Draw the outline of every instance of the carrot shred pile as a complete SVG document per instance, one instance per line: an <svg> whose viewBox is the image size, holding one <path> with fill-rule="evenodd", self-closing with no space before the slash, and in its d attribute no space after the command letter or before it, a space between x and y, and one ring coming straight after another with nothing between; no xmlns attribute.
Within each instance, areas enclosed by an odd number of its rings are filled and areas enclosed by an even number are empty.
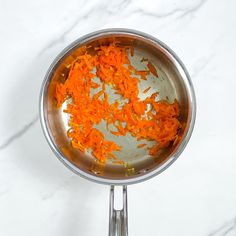
<svg viewBox="0 0 236 236"><path fill-rule="evenodd" d="M133 67L128 56L128 49L133 54L133 48L126 48L112 43L107 46L96 47L96 55L85 54L77 57L75 61L71 65L69 74L65 82L56 84L55 96L57 103L57 107L61 107L65 100L71 99L64 111L70 115L69 124L70 128L67 133L68 136L71 140L72 146L84 152L91 151L92 155L100 161L104 162L109 158L117 159L113 152L120 151L122 147L118 146L115 142L106 140L104 134L95 127L103 120L107 125L107 130L116 136L125 136L128 132L138 140L149 140L156 141L155 145L149 148L149 155L156 155L159 150L167 146L178 138L178 132L181 126L178 119L179 115L179 106L176 100L171 104L166 101L156 101L157 92L143 100L138 99L139 91L138 86L140 79L146 80L149 73L158 76L156 69L149 61L147 65L148 70L144 71L140 71ZM110 104L108 95L106 91L106 87L110 87L122 98ZM139 144L139 149L147 145L145 144ZM122 99L126 101L123 106L120 102ZM99 91L94 94L90 93L95 90ZM95 82L98 76L100 83ZM143 92L145 93L151 88L149 87ZM109 130L110 124L114 130Z"/></svg>

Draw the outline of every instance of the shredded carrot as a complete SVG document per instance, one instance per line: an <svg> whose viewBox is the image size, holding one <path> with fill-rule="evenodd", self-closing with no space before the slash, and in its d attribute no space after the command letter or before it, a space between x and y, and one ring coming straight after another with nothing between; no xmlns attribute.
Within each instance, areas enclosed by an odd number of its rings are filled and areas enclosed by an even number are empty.
<svg viewBox="0 0 236 236"><path fill-rule="evenodd" d="M119 133L121 132L112 131L109 132L111 133L116 136L122 135Z"/></svg>
<svg viewBox="0 0 236 236"><path fill-rule="evenodd" d="M139 148L141 148L147 145L146 143L143 143L136 146Z"/></svg>
<svg viewBox="0 0 236 236"><path fill-rule="evenodd" d="M143 92L144 94L148 92L151 88L152 87L150 87L146 88Z"/></svg>
<svg viewBox="0 0 236 236"><path fill-rule="evenodd" d="M139 61L141 62L145 62L149 60L147 58L143 58Z"/></svg>
<svg viewBox="0 0 236 236"><path fill-rule="evenodd" d="M136 71L136 74L141 76L141 79L146 80L147 80L147 77L146 76L151 72L147 71Z"/></svg>
<svg viewBox="0 0 236 236"><path fill-rule="evenodd" d="M130 51L132 58L134 55L134 47L130 47Z"/></svg>
<svg viewBox="0 0 236 236"><path fill-rule="evenodd" d="M55 90L55 97L58 109L66 100L71 99L68 103L64 111L70 115L69 124L69 129L67 133L73 147L78 149L82 152L90 151L95 158L101 162L106 162L107 158L117 159L113 152L119 152L122 148L112 141L106 139L102 132L95 128L102 120L106 122L106 130L116 136L124 136L129 133L138 140L148 140L155 141L156 144L149 148L149 155L156 155L159 150L168 146L178 140L178 133L181 126L178 119L179 115L179 106L176 99L172 104L164 100L157 101L158 92L154 93L142 100L138 97L139 93L139 78L146 80L148 75L151 73L156 76L158 76L156 69L149 61L147 65L148 71L139 71L130 62L128 55L127 47L120 46L115 43L110 43L109 45L96 47L95 54L91 55L86 52L82 55L78 56L74 62L70 64L68 76L64 83L57 83ZM117 100L111 103L106 92L106 87L112 88L116 94L119 94L124 102L122 104ZM108 129L109 124L116 128L116 132ZM134 48L130 46L130 53L134 55ZM100 83L94 81L95 77L99 77ZM139 149L147 144L138 144ZM149 87L142 92L147 93L151 87ZM90 93L96 88L96 92Z"/></svg>
<svg viewBox="0 0 236 236"><path fill-rule="evenodd" d="M158 74L156 69L154 65L149 61L147 65L147 66L149 70L154 76L158 77Z"/></svg>

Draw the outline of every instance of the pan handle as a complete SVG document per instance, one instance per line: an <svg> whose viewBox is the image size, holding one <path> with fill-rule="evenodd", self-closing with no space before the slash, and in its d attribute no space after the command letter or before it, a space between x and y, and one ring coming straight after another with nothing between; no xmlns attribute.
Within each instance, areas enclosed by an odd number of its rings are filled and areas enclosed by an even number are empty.
<svg viewBox="0 0 236 236"><path fill-rule="evenodd" d="M128 224L127 205L127 186L123 186L123 208L120 210L118 210L114 209L114 186L111 186L110 191L110 207L109 230L109 236L128 236Z"/></svg>

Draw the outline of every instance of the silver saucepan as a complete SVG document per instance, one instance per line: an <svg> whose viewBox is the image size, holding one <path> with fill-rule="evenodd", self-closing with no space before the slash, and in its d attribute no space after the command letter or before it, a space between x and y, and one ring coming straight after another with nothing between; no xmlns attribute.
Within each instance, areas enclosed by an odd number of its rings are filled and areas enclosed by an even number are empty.
<svg viewBox="0 0 236 236"><path fill-rule="evenodd" d="M75 173L89 180L99 183L110 185L110 212L109 235L119 235L128 236L127 215L127 185L141 182L157 175L166 169L177 159L184 149L190 138L194 126L196 110L196 104L193 86L188 73L183 64L173 51L163 43L157 39L151 36L137 31L125 29L107 29L85 35L72 43L59 54L50 67L45 77L42 87L40 97L40 116L42 128L49 145L60 161L71 170ZM122 151L118 154L120 159L127 163L126 165L119 165L115 163L109 162L104 165L98 162L95 158L88 154L83 153L72 147L69 138L67 137L68 123L68 117L63 111L63 106L59 110L55 105L54 93L57 82L63 80L62 76L69 72L67 66L77 56L83 46L94 47L114 41L114 40L126 46L131 45L134 49L134 54L131 58L132 63L137 69L142 67L140 62L142 58L149 58L158 70L159 79L150 77L140 85L144 88L150 86L152 92L159 91L158 99L168 99L170 102L177 98L180 106L180 119L182 126L179 140L160 152L155 156L150 156L142 149L137 147L137 141L130 135L114 140L122 146ZM114 188L118 185L123 186L123 210L118 210L114 209ZM105 128L101 126L100 129L106 132ZM141 98L145 94L140 94Z"/></svg>

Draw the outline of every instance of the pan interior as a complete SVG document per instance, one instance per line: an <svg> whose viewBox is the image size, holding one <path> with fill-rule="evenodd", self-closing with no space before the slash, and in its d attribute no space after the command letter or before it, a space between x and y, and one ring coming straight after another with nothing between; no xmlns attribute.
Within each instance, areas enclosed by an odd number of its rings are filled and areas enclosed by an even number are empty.
<svg viewBox="0 0 236 236"><path fill-rule="evenodd" d="M43 107L44 118L50 138L63 159L69 161L75 172L84 173L88 176L97 176L95 177L111 180L121 180L131 179L144 174L148 173L161 166L173 156L185 135L189 125L190 105L189 97L186 85L178 68L166 50L161 46L149 41L144 38L131 35L125 35L117 35L97 36L72 46L54 66L49 74L44 95L44 102ZM139 97L143 99L155 92L159 92L157 100L165 99L172 103L176 98L179 103L181 112L180 119L183 126L181 134L182 136L178 143L160 151L155 157L148 155L148 150L145 148L136 148L139 143L147 143L147 147L155 144L151 141L138 141L130 135L117 137L106 131L106 126L104 121L96 127L102 131L107 139L113 141L122 146L122 150L114 154L126 164L119 164L109 161L105 164L101 164L92 156L81 152L71 146L70 141L67 136L68 124L68 115L62 111L66 106L66 101L60 109L56 108L54 96L56 83L64 81L68 73L68 66L76 57L84 52L85 45L90 53L94 53L93 48L102 44L106 44L115 41L125 46L131 45L134 49L134 56L129 55L131 62L137 69L142 70L147 69L146 64L140 61L144 58L148 58L156 68L159 76L159 79L150 74L147 80L141 80L139 88L140 93ZM119 98L109 87L106 92L108 93L111 102ZM148 87L152 88L145 94L141 92Z"/></svg>

